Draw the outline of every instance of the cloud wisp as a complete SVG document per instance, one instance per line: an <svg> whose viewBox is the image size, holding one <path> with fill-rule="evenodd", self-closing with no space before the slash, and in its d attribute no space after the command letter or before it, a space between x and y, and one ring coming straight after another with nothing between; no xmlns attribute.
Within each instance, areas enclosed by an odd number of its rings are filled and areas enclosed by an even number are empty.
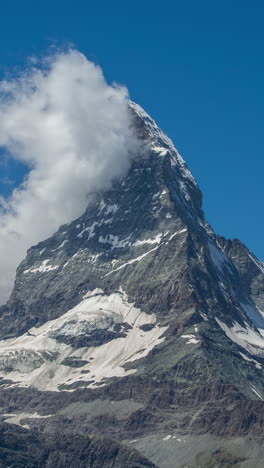
<svg viewBox="0 0 264 468"><path fill-rule="evenodd" d="M11 157L21 161L29 167L28 175L23 184L15 189L9 199L0 199L0 303L5 302L10 294L17 265L25 257L26 249L49 236L61 225L70 221L82 214L92 193L109 188L113 179L121 176L127 171L131 158L139 146L133 131L127 104L127 89L121 86L107 84L101 69L76 50L70 50L46 58L39 66L35 65L15 78L0 81L0 145Z"/></svg>

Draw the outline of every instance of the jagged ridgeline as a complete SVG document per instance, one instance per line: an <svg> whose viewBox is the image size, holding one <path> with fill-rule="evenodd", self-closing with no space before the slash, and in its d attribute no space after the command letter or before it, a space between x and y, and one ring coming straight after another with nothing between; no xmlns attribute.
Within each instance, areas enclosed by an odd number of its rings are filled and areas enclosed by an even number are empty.
<svg viewBox="0 0 264 468"><path fill-rule="evenodd" d="M0 308L1 325L0 364L2 422L0 428L0 467L62 467L125 468L156 467L164 468L187 467L263 467L264 451L263 439L264 395L264 265L238 240L227 240L216 235L205 219L202 207L202 195L195 180L171 141L138 105L128 102L136 131L143 145L124 179L115 182L109 191L101 194L80 218L60 228L53 236L30 249L25 260L18 267L14 289L8 303Z"/></svg>

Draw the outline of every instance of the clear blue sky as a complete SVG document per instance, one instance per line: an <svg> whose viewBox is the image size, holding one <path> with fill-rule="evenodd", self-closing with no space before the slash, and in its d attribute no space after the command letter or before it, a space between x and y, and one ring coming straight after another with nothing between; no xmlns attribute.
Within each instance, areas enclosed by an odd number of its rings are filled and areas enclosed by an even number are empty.
<svg viewBox="0 0 264 468"><path fill-rule="evenodd" d="M14 67L23 65L28 55L45 53L53 42L60 46L71 42L90 59L100 64L109 82L115 81L126 84L133 99L144 107L175 142L196 178L204 194L204 207L207 218L217 232L231 238L239 237L264 261L263 229L264 169L264 141L263 137L264 81L264 5L262 1L224 0L220 1L176 1L134 0L130 2L116 0L110 1L71 1L47 0L43 2L15 0L1 4L0 35L0 76ZM23 169L16 164L0 168L3 177L18 180L23 176ZM0 193L7 193L11 186L1 181Z"/></svg>

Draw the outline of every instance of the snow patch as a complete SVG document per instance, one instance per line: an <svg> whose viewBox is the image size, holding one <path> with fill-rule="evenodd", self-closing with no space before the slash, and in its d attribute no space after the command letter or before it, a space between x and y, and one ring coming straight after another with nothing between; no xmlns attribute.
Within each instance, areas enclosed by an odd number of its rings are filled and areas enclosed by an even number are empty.
<svg viewBox="0 0 264 468"><path fill-rule="evenodd" d="M158 153L162 156L164 156L168 153L168 149L167 149L163 147L156 146L152 146L152 150Z"/></svg>
<svg viewBox="0 0 264 468"><path fill-rule="evenodd" d="M164 236L163 233L159 233L152 240L151 238L135 241L137 242L134 242L133 246L138 246L146 244L160 244L161 241Z"/></svg>
<svg viewBox="0 0 264 468"><path fill-rule="evenodd" d="M257 355L264 358L264 339L258 331L251 328L245 324L245 327L243 327L236 322L235 321L233 327L229 327L223 322L219 318L214 318L218 324L223 330L228 337L235 343L247 350L250 354Z"/></svg>
<svg viewBox="0 0 264 468"><path fill-rule="evenodd" d="M35 268L35 267L28 269L24 271L24 274L30 273L34 273L41 272L39 273L48 272L56 269L60 266L56 265L49 265L49 259L45 259L47 260L43 260L40 266Z"/></svg>
<svg viewBox="0 0 264 468"><path fill-rule="evenodd" d="M62 248L68 241L67 239L63 241L62 242L62 243L56 248L51 251L56 251Z"/></svg>
<svg viewBox="0 0 264 468"><path fill-rule="evenodd" d="M263 398L258 391L252 386L251 389L263 402L264 400Z"/></svg>
<svg viewBox="0 0 264 468"><path fill-rule="evenodd" d="M223 283L219 281L218 283L220 287L222 293L224 297L227 301L230 301L230 297L226 289L226 287Z"/></svg>
<svg viewBox="0 0 264 468"><path fill-rule="evenodd" d="M95 233L94 230L97 225L99 225L99 223L95 221L91 226L84 228L78 235L77 233L77 237L82 238L83 234L86 232L88 232L89 233L88 238L88 240L94 237Z"/></svg>
<svg viewBox="0 0 264 468"><path fill-rule="evenodd" d="M249 258L251 259L260 270L263 274L264 272L264 264L248 253Z"/></svg>
<svg viewBox="0 0 264 468"><path fill-rule="evenodd" d="M115 235L110 234L105 237L100 236L98 240L99 240L100 243L106 243L111 245L113 249L116 248L123 248L127 246L131 246L131 242L129 240L131 236L131 235L126 238L127 239L119 240L119 237Z"/></svg>
<svg viewBox="0 0 264 468"><path fill-rule="evenodd" d="M185 229L182 229L178 231L177 231L170 236L168 240L168 242L172 240L176 235L183 233L187 231L187 228L183 228Z"/></svg>
<svg viewBox="0 0 264 468"><path fill-rule="evenodd" d="M23 425L21 421L24 419L32 419L43 418L43 419L52 417L52 415L41 415L36 412L35 413L31 413L21 412L23 413L13 414L3 414L4 417L7 417L4 422L13 424L18 425L22 427L28 427L28 426L24 424Z"/></svg>
<svg viewBox="0 0 264 468"><path fill-rule="evenodd" d="M257 369L261 369L262 367L262 365L257 361L251 358L250 358L241 352L239 352L239 353L244 360L248 362L253 362L255 365Z"/></svg>
<svg viewBox="0 0 264 468"><path fill-rule="evenodd" d="M189 340L185 343L188 344L196 344L200 343L200 340L198 340L194 337L196 336L192 334L185 334L187 335L182 335L181 338L187 339Z"/></svg>
<svg viewBox="0 0 264 468"><path fill-rule="evenodd" d="M110 205L106 206L106 209L104 211L105 215L111 214L115 214L119 207L117 204L112 204L114 205Z"/></svg>
<svg viewBox="0 0 264 468"><path fill-rule="evenodd" d="M200 312L201 317L206 321L208 321L209 320L207 316L202 312Z"/></svg>
<svg viewBox="0 0 264 468"><path fill-rule="evenodd" d="M189 194L188 190L186 186L186 183L182 180L180 181L179 182L180 188L183 193L184 197L186 201L189 201L191 198Z"/></svg>
<svg viewBox="0 0 264 468"><path fill-rule="evenodd" d="M106 277L124 268L128 265L130 265L136 262L139 262L145 257L154 251L158 249L160 245L157 245L157 246L152 249L151 249L147 252L131 260L121 265L115 269L109 272L105 275L104 276Z"/></svg>

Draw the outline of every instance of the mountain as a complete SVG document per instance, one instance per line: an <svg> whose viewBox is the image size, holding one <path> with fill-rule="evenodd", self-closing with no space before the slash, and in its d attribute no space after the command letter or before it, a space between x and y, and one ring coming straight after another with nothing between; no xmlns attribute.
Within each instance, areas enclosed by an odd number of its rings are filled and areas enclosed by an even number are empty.
<svg viewBox="0 0 264 468"><path fill-rule="evenodd" d="M263 434L264 404L264 265L238 240L227 240L215 234L205 218L202 208L202 193L184 161L170 140L139 105L129 102L133 123L142 146L124 179L115 182L109 191L97 195L81 217L62 227L50 238L29 249L26 259L18 266L14 289L7 304L0 308L0 372L1 394L0 459L3 467L81 467L120 468L161 467L262 467L264 456Z"/></svg>

